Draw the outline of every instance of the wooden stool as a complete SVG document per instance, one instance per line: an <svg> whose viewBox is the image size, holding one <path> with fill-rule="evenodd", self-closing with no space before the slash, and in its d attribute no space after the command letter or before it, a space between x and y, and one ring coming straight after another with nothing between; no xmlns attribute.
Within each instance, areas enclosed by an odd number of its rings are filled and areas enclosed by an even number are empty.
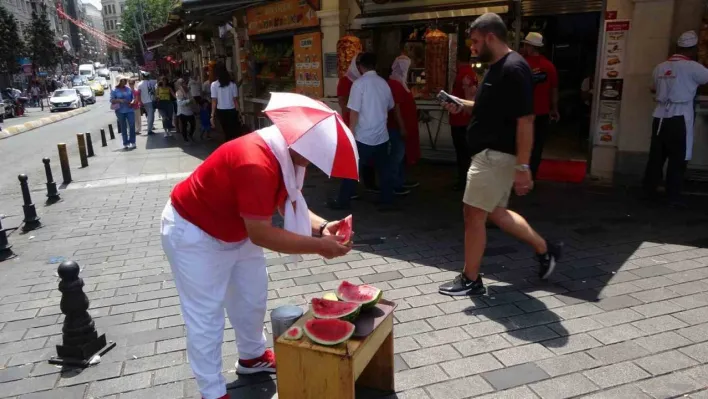
<svg viewBox="0 0 708 399"><path fill-rule="evenodd" d="M391 311L375 329L367 337L353 337L346 342L336 346L324 346L314 343L305 336L300 340L296 341L279 338L275 343L278 395L279 399L355 399L355 382L363 386L394 393L394 355L393 332L393 312ZM313 317L309 311L294 324L302 328L305 322Z"/></svg>

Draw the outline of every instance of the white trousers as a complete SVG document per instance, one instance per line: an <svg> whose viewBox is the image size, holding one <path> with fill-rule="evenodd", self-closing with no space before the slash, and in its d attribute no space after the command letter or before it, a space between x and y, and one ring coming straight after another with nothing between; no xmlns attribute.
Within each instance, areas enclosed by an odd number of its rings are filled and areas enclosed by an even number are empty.
<svg viewBox="0 0 708 399"><path fill-rule="evenodd" d="M235 332L239 357L245 359L257 358L264 353L266 341L263 326L266 311L268 278L263 250L247 239L238 243L227 243L214 238L180 216L169 201L162 212L161 229L162 245L171 267L179 297L187 334L187 352L192 370L204 399L216 399L226 394L226 382L221 373L223 333L225 325L224 307Z"/></svg>

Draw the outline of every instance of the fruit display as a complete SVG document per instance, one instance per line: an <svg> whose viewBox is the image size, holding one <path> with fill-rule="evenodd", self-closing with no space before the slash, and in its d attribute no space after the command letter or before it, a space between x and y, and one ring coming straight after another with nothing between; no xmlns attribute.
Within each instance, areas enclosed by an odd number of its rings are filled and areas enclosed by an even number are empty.
<svg viewBox="0 0 708 399"><path fill-rule="evenodd" d="M289 340L297 340L301 339L303 335L303 331L302 328L295 326L291 326L282 336L283 338Z"/></svg>
<svg viewBox="0 0 708 399"><path fill-rule="evenodd" d="M433 29L426 33L425 38L426 45L425 52L426 92L430 95L435 95L441 90L445 89L447 85L447 74L446 68L448 57L448 39L447 34L437 29Z"/></svg>
<svg viewBox="0 0 708 399"><path fill-rule="evenodd" d="M338 40L337 45L337 60L338 76L341 77L346 75L347 70L351 63L352 58L362 51L363 47L359 37L348 34Z"/></svg>
<svg viewBox="0 0 708 399"><path fill-rule="evenodd" d="M322 298L325 299L332 301L337 301L339 300L335 293L333 292L327 292L329 293L325 293Z"/></svg>
<svg viewBox="0 0 708 399"><path fill-rule="evenodd" d="M304 323L304 332L307 337L314 342L322 345L329 346L337 345L346 341L352 336L355 330L355 325L347 321L336 319L311 319Z"/></svg>
<svg viewBox="0 0 708 399"><path fill-rule="evenodd" d="M336 236L343 236L342 245L348 245L351 241L352 236L353 232L353 217L354 216L350 215L344 218L338 229Z"/></svg>
<svg viewBox="0 0 708 399"><path fill-rule="evenodd" d="M317 298L313 298L310 307L312 313L315 318L322 319L339 319L349 321L355 320L361 309L361 305L357 303L349 302L332 301L332 300Z"/></svg>
<svg viewBox="0 0 708 399"><path fill-rule="evenodd" d="M338 297L342 301L351 302L362 305L362 309L367 309L376 305L382 296L382 291L374 286L363 284L365 285L357 285L350 283L347 281L343 281L339 286L336 292Z"/></svg>

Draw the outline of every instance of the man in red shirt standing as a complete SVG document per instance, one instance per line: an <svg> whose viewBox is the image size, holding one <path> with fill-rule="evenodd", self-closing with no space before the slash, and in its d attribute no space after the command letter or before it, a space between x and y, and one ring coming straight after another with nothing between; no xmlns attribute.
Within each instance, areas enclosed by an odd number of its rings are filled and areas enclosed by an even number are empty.
<svg viewBox="0 0 708 399"><path fill-rule="evenodd" d="M523 54L533 73L535 126L534 143L530 161L530 166L534 181L542 158L542 154L550 121L559 121L558 102L558 78L555 66L544 56L540 52L543 47L543 37L540 33L530 32L523 41Z"/></svg>
<svg viewBox="0 0 708 399"><path fill-rule="evenodd" d="M471 119L471 114L465 110L457 114L449 113L449 123L451 127L451 132L456 155L458 171L457 181L454 187L455 191L461 191L465 189L467 178L467 174L473 154L471 154L467 139L467 127ZM470 63L470 51L468 47L464 46L458 50L457 59L457 71L451 94L459 98L472 101L475 96L478 84L477 76Z"/></svg>
<svg viewBox="0 0 708 399"><path fill-rule="evenodd" d="M162 244L173 273L187 334L187 354L203 399L228 398L222 370L221 352L225 322L224 307L235 332L239 358L236 371L240 374L274 373L276 365L274 351L267 349L263 325L267 304L268 278L263 248L286 254L318 254L329 259L346 254L351 248L342 244L336 235L341 221L329 222L309 211L299 190L309 161L286 145L285 140L275 125L228 142L217 149L187 178L174 188L162 214L161 228ZM276 210L284 214L285 229L273 227L271 219ZM300 182L293 186L293 180Z"/></svg>

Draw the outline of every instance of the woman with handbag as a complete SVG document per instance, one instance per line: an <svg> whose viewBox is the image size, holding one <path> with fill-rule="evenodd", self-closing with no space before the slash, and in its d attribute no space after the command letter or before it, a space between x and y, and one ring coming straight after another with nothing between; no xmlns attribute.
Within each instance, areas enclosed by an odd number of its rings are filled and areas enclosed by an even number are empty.
<svg viewBox="0 0 708 399"><path fill-rule="evenodd" d="M217 118L224 132L225 141L229 141L242 135L241 123L239 114L238 91L237 87L223 62L220 61L215 65L214 70L217 80L211 84L212 113L211 120L212 127L215 127L215 117Z"/></svg>
<svg viewBox="0 0 708 399"><path fill-rule="evenodd" d="M175 84L177 105L177 116L181 125L181 132L186 143L194 140L194 135L196 124L194 113L195 113L194 108L196 103L183 79L178 79Z"/></svg>

